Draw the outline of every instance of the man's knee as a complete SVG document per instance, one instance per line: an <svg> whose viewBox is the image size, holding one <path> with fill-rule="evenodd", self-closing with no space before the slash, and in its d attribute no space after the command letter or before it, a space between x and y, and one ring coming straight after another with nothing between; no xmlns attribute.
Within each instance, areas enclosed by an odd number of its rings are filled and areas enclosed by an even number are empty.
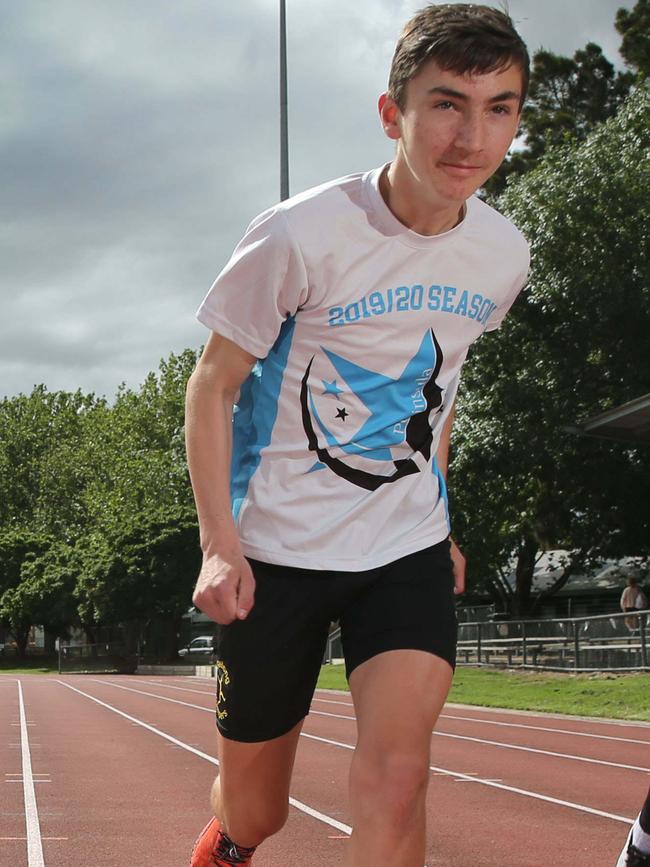
<svg viewBox="0 0 650 867"><path fill-rule="evenodd" d="M230 797L223 797L220 777L216 777L212 788L210 802L214 814L219 817L227 828L229 834L235 842L242 843L245 838L247 845L258 845L264 840L280 831L287 822L289 806L287 799L274 797L274 793L252 792L248 791L244 798L240 792L234 791L229 792Z"/></svg>
<svg viewBox="0 0 650 867"><path fill-rule="evenodd" d="M351 770L351 796L357 803L370 805L374 801L381 800L383 810L389 813L395 821L408 821L416 804L421 800L426 792L429 777L428 756L417 752L399 749L369 755L362 751L355 755Z"/></svg>

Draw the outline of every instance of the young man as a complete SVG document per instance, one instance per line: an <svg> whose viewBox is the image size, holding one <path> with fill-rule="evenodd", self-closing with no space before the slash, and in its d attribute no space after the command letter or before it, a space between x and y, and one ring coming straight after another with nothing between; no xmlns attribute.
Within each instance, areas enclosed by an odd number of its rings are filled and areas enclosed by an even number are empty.
<svg viewBox="0 0 650 867"><path fill-rule="evenodd" d="M285 824L294 755L319 671L330 621L339 620L359 735L350 773L351 836L346 864L422 867L425 853L425 808L431 733L450 687L455 657L454 595L464 587L464 558L451 540L445 488L448 449L460 369L470 346L485 330L496 330L523 285L528 267L528 246L516 228L473 195L501 164L515 134L528 80L527 50L507 16L488 6L447 4L427 7L407 24L395 50L388 90L378 101L383 130L397 144L394 159L385 167L333 181L294 197L256 217L202 304L197 317L213 331L188 388L187 425L188 458L198 511L204 559L193 602L219 624L217 711L220 769L210 800L215 815L196 843L191 867L250 864L255 847Z"/></svg>

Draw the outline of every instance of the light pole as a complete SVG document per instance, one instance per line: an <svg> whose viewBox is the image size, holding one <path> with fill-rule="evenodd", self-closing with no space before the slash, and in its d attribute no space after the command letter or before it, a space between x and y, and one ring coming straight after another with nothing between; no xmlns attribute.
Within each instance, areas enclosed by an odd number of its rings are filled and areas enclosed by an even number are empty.
<svg viewBox="0 0 650 867"><path fill-rule="evenodd" d="M288 134L287 99L287 67L286 34L286 0L280 0L280 128L280 165L281 201L289 198Z"/></svg>

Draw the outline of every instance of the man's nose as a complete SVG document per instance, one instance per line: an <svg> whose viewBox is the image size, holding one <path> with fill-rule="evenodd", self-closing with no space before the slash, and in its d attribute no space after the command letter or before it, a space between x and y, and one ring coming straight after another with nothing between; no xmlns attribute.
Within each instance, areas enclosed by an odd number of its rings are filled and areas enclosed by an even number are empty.
<svg viewBox="0 0 650 867"><path fill-rule="evenodd" d="M473 114L469 114L463 117L457 129L455 143L456 147L470 153L478 152L483 148L484 132L482 120L479 116Z"/></svg>

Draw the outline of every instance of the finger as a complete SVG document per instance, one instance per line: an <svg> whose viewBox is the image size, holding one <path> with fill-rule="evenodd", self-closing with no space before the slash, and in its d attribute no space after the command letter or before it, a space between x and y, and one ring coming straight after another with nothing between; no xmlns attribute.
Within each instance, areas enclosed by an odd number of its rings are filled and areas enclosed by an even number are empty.
<svg viewBox="0 0 650 867"><path fill-rule="evenodd" d="M225 585L221 585L218 589L213 590L212 609L217 615L217 622L223 625L226 625L234 621L237 617L237 608L238 606L236 585L229 583Z"/></svg>
<svg viewBox="0 0 650 867"><path fill-rule="evenodd" d="M458 548L455 549L453 560L454 584L454 593L458 595L462 594L465 589L466 561L464 557Z"/></svg>
<svg viewBox="0 0 650 867"><path fill-rule="evenodd" d="M254 604L255 582L250 566L244 560L244 565L241 570L238 592L236 617L239 619L245 619L248 615Z"/></svg>
<svg viewBox="0 0 650 867"><path fill-rule="evenodd" d="M231 587L230 591L225 587L216 588L212 587L208 587L204 589L195 591L192 598L193 603L195 607L204 613L212 620L222 625L227 625L235 620L237 603L235 589ZM228 603L228 595L230 595L232 602Z"/></svg>

